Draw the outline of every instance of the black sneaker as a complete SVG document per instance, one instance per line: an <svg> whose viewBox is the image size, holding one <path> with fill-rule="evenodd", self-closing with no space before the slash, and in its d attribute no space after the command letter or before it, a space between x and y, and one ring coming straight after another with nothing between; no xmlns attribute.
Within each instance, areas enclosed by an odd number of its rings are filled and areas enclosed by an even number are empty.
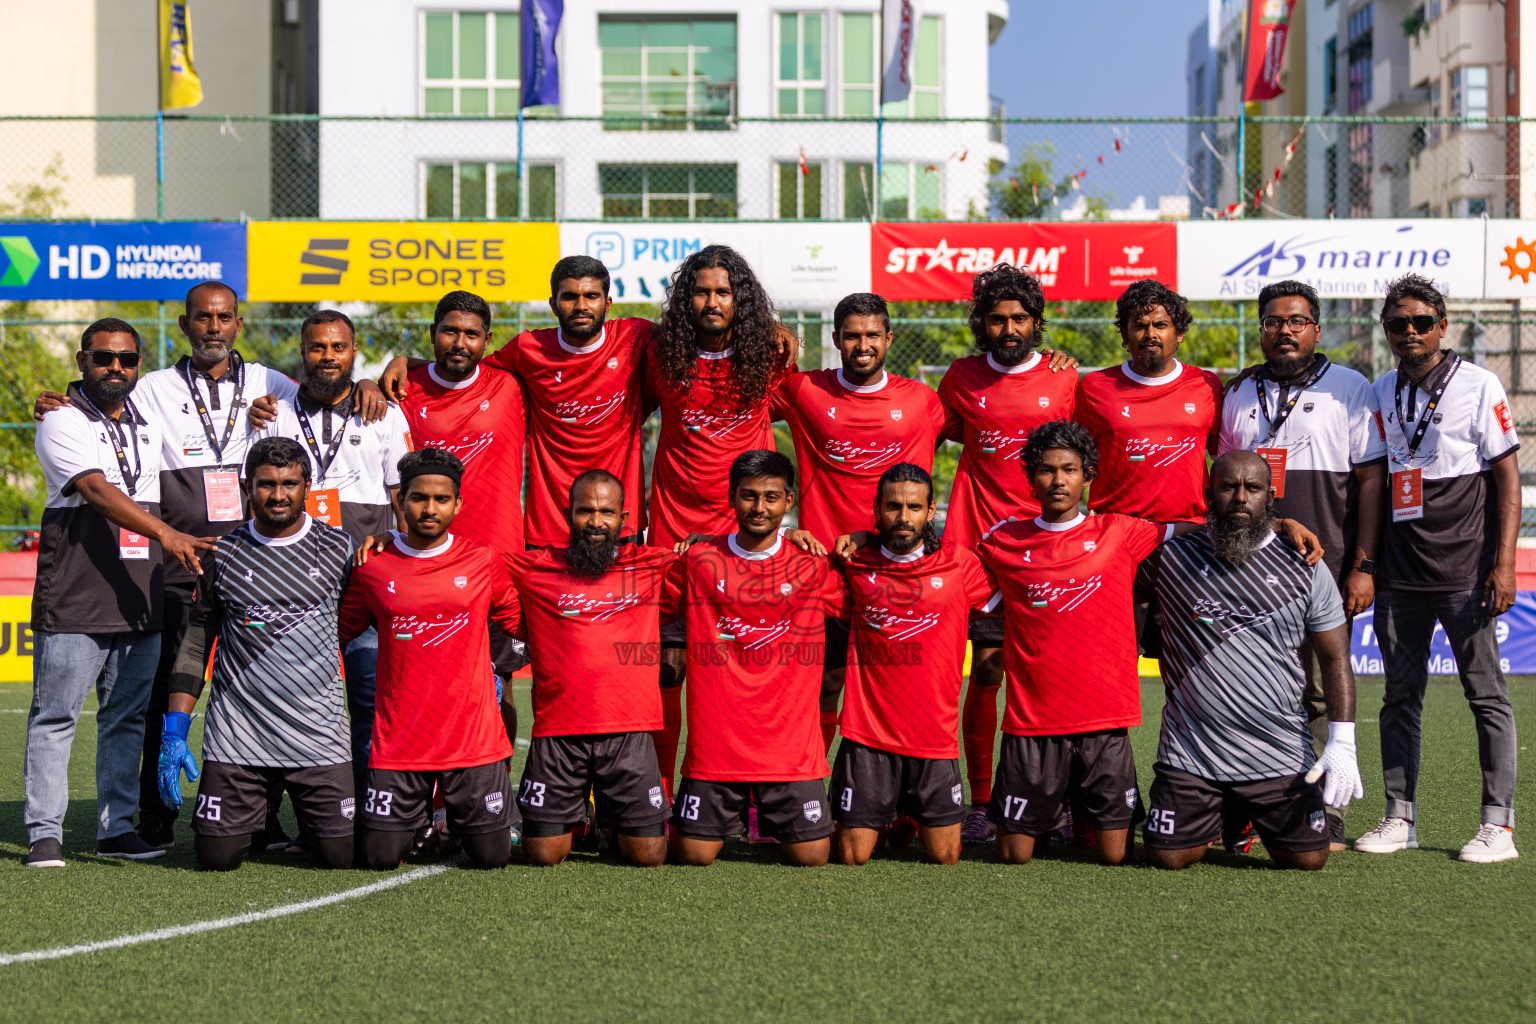
<svg viewBox="0 0 1536 1024"><path fill-rule="evenodd" d="M279 824L274 823L254 835L252 840L251 853L295 853L302 852L294 841Z"/></svg>
<svg viewBox="0 0 1536 1024"><path fill-rule="evenodd" d="M1345 831L1345 824L1343 818L1329 815L1328 820L1329 848L1330 852L1340 852L1348 849Z"/></svg>
<svg viewBox="0 0 1536 1024"><path fill-rule="evenodd" d="M173 848L175 844L174 820L169 820L151 817L141 816L140 822L136 831L138 836L147 843L165 850Z"/></svg>
<svg viewBox="0 0 1536 1024"><path fill-rule="evenodd" d="M62 850L62 846L59 840L51 838L43 838L32 844L24 864L29 867L42 868L61 868L65 866Z"/></svg>
<svg viewBox="0 0 1536 1024"><path fill-rule="evenodd" d="M166 851L145 841L132 831L120 835L97 841L97 856L107 858L116 858L134 860L147 860L165 856Z"/></svg>

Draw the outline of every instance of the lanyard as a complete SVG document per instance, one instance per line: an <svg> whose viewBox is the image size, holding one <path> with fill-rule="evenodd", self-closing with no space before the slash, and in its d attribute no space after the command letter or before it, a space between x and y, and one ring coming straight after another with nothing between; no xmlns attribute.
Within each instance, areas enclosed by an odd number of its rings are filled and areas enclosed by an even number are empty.
<svg viewBox="0 0 1536 1024"><path fill-rule="evenodd" d="M222 440L215 441L215 428L207 407L193 377L190 358L186 359L181 365L183 377L189 389L194 406L201 421L205 436L219 466L223 466L223 453L231 438L239 414L244 385L243 363L238 353L231 351L229 356L231 373L235 382L235 388L229 407L229 413ZM210 380L209 389L217 389L218 380Z"/></svg>
<svg viewBox="0 0 1536 1024"><path fill-rule="evenodd" d="M1446 357L1450 365L1438 385L1426 392L1430 399L1408 444L1407 458L1411 462L1427 431L1434 412L1459 368L1460 358L1455 352L1449 352ZM1399 427L1407 438L1406 422L1402 400L1402 389L1400 385L1394 385L1394 398ZM1410 380L1408 384L1408 412L1410 416L1415 412L1417 397L1417 382ZM1399 370L1399 381L1403 376Z"/></svg>
<svg viewBox="0 0 1536 1024"><path fill-rule="evenodd" d="M346 421L344 417L340 428L330 442L328 449L323 458L308 416L301 406L299 396L293 399L295 410L308 447L318 470L314 483L319 484L324 478L329 467L332 463L346 434ZM328 432L332 410L328 406L324 411L324 421Z"/></svg>
<svg viewBox="0 0 1536 1024"><path fill-rule="evenodd" d="M130 402L125 399L121 414L127 421L129 440L132 446L134 458L131 472L120 434L122 422L110 420L81 389L80 396L103 422L108 437L112 445L127 494L131 497L135 496L142 469L142 464L135 425L138 417Z"/></svg>
<svg viewBox="0 0 1536 1024"><path fill-rule="evenodd" d="M1262 374L1254 380L1261 410L1270 424L1265 444L1273 442L1304 392L1319 381L1331 365L1326 356L1318 356L1316 369L1305 379L1295 386L1277 381L1276 411L1272 418L1268 406L1268 398ZM1291 395L1287 401L1287 391Z"/></svg>

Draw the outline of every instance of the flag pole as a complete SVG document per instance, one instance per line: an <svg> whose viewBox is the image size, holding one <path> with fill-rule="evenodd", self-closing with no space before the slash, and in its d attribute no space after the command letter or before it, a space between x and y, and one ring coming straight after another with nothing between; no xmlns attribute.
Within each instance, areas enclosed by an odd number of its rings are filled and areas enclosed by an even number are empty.
<svg viewBox="0 0 1536 1024"><path fill-rule="evenodd" d="M528 191L526 181L526 172L524 150L524 109L520 96L520 103L517 114L517 149L519 204L519 220L526 220Z"/></svg>
<svg viewBox="0 0 1536 1024"><path fill-rule="evenodd" d="M1240 29L1240 39L1241 57L1238 89L1239 103L1236 173L1236 201L1246 206L1247 198L1245 194L1245 124L1247 100L1248 41L1251 0L1245 0Z"/></svg>
<svg viewBox="0 0 1536 1024"><path fill-rule="evenodd" d="M161 66L163 55L160 51L160 0L153 0L155 21L155 69L157 100L156 107L156 156L157 174L156 185L157 221L164 221L164 130L163 107L163 72ZM157 302L157 340L155 364L157 368L164 366L167 350L165 303L162 299Z"/></svg>

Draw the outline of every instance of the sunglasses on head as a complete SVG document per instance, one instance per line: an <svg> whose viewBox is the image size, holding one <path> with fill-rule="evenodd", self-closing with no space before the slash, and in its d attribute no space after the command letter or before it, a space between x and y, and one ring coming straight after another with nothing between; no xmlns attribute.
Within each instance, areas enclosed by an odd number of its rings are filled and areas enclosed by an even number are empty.
<svg viewBox="0 0 1536 1024"><path fill-rule="evenodd" d="M139 366L142 356L137 352L120 352L109 350L91 350L89 354L92 365L99 368L109 367L116 361L123 369L132 369Z"/></svg>
<svg viewBox="0 0 1536 1024"><path fill-rule="evenodd" d="M1416 333L1421 335L1426 334L1438 323L1440 318L1434 315L1384 317L1381 321L1385 331L1392 334L1406 334L1410 322Z"/></svg>

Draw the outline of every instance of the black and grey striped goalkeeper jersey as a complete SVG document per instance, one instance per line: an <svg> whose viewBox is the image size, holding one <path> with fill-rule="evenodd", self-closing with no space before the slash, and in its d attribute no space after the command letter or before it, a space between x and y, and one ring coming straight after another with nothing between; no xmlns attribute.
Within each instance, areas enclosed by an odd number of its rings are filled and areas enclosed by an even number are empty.
<svg viewBox="0 0 1536 1024"><path fill-rule="evenodd" d="M1209 533L1202 531L1163 544L1156 589L1163 617L1161 671L1167 689L1157 761L1206 779L1225 782L1258 780L1299 774L1311 767L1314 757L1303 700L1305 677L1298 649L1309 631L1323 632L1345 623L1342 600L1332 574L1323 563L1308 567L1300 554L1272 534L1244 565L1231 566L1214 557Z"/></svg>
<svg viewBox="0 0 1536 1024"><path fill-rule="evenodd" d="M205 556L188 630L218 637L203 742L203 758L236 765L293 768L343 763L351 760L349 731L338 641L338 607L350 574L350 557L355 545L346 533L305 517L305 526L294 536L271 540L256 534L249 523L222 537L212 558Z"/></svg>

